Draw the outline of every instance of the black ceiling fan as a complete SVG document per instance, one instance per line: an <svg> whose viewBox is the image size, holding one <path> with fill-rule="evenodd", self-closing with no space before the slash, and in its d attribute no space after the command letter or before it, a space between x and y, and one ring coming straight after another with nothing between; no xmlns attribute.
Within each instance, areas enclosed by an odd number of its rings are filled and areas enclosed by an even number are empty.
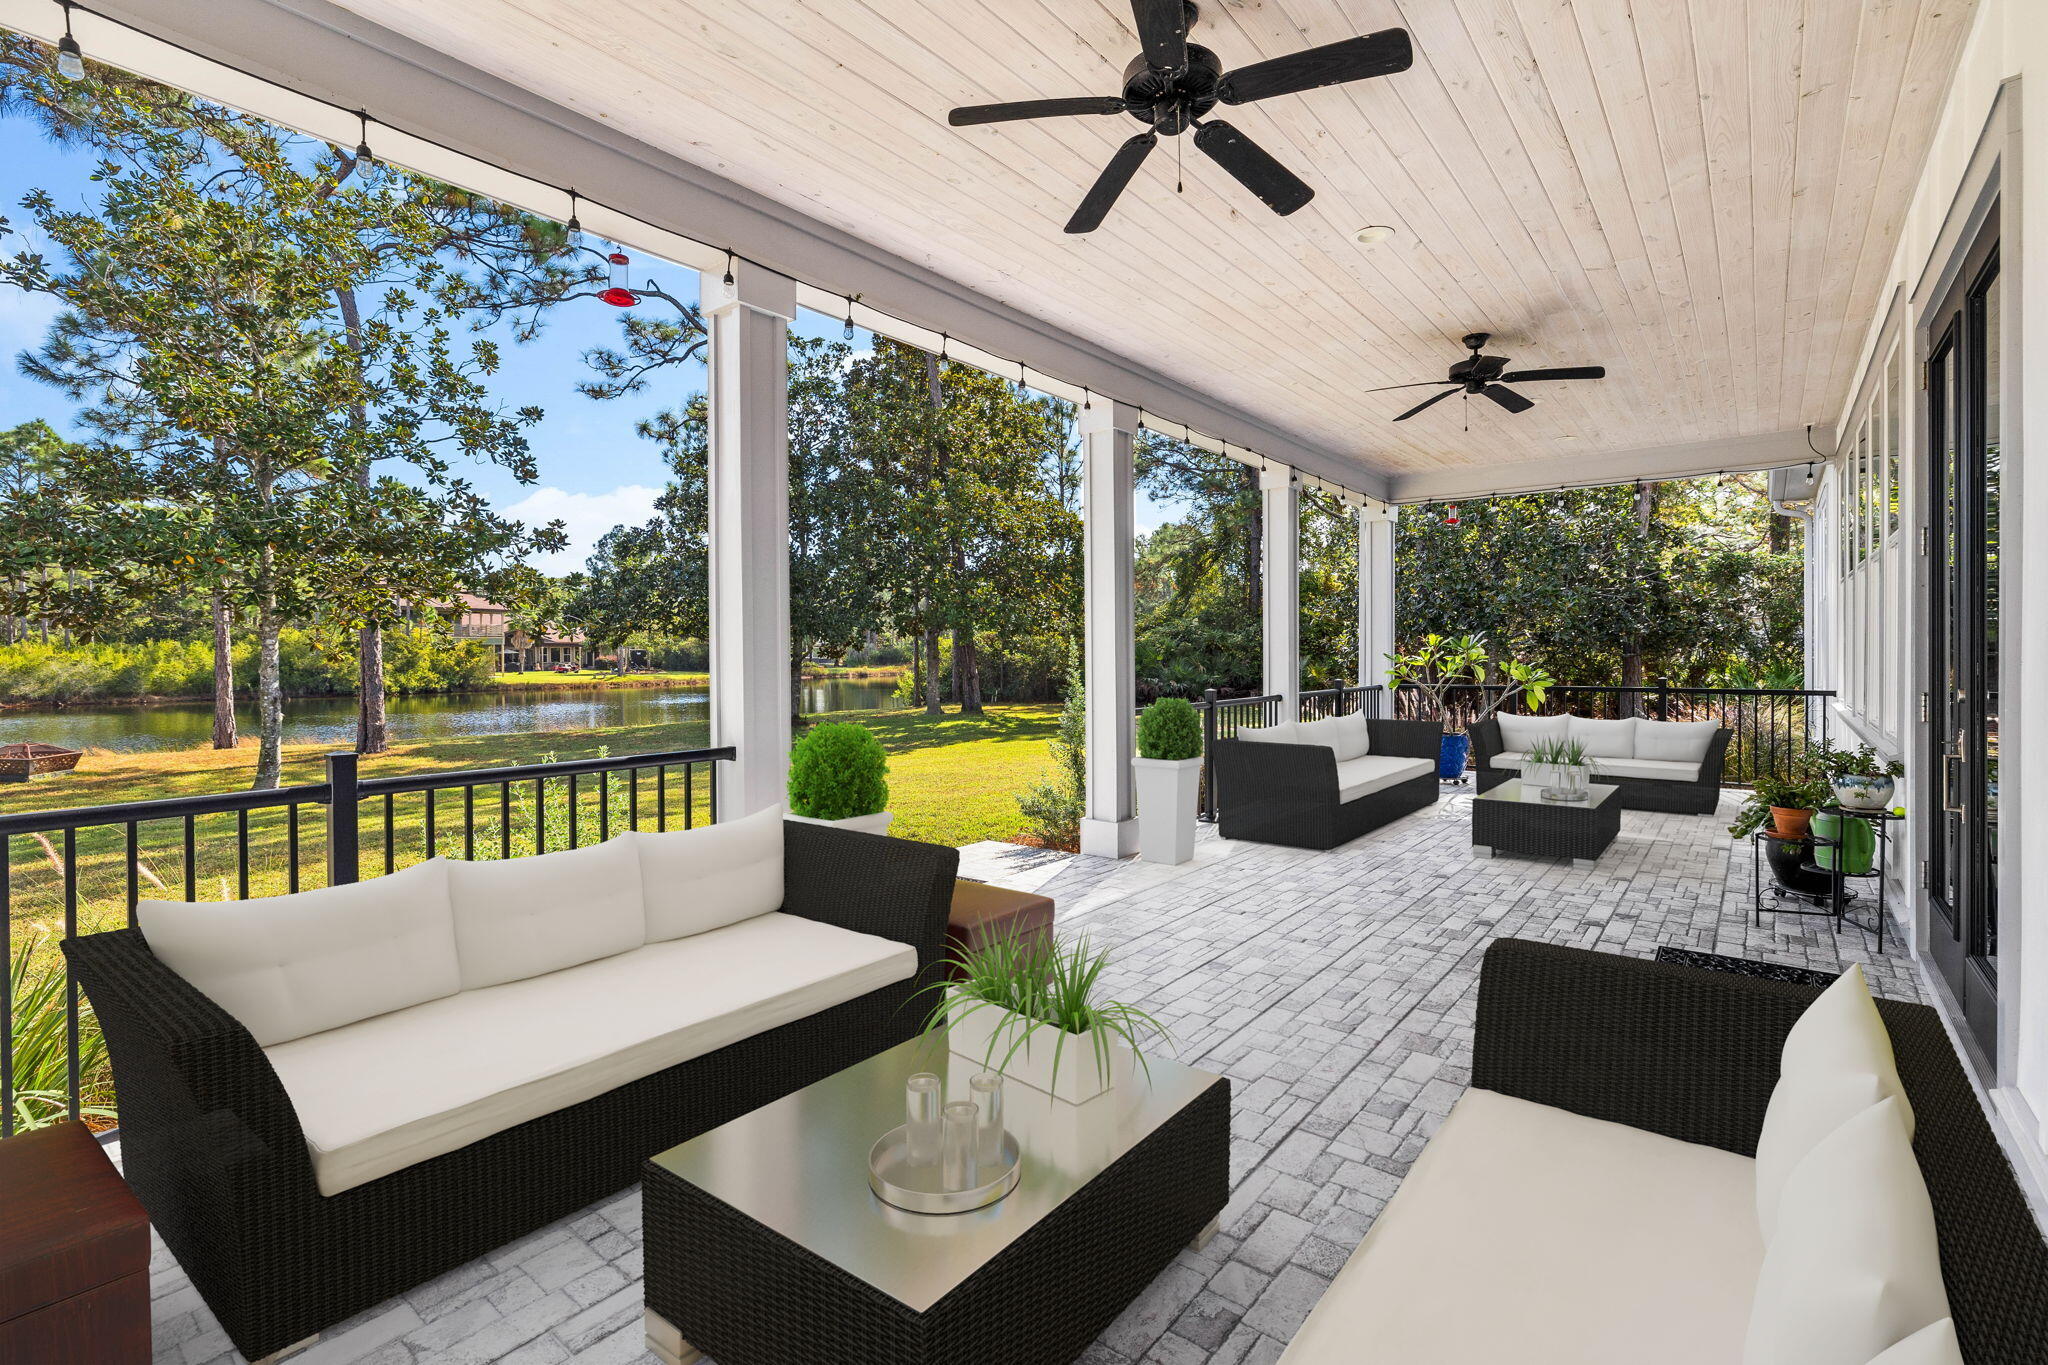
<svg viewBox="0 0 2048 1365"><path fill-rule="evenodd" d="M1367 392L1442 385L1445 389L1392 419L1403 422L1456 392L1487 397L1511 413L1525 412L1535 403L1503 385L1507 384L1579 379L1602 379L1607 374L1603 365L1509 370L1510 358L1480 354L1492 334L1475 332L1461 339L1473 355L1450 366L1447 380L1388 386Z"/></svg>
<svg viewBox="0 0 2048 1365"><path fill-rule="evenodd" d="M1201 118L1219 103L1235 105L1405 70L1413 63L1412 47L1406 30L1390 29L1248 65L1226 73L1215 53L1186 39L1198 11L1192 0L1130 0L1143 52L1126 66L1121 96L1060 98L962 107L950 111L949 124L962 126L1067 115L1128 113L1150 127L1124 143L1092 186L1064 230L1083 234L1097 228L1161 137L1178 135L1193 127L1195 145L1277 213L1287 215L1309 203L1315 191L1236 128L1221 120Z"/></svg>

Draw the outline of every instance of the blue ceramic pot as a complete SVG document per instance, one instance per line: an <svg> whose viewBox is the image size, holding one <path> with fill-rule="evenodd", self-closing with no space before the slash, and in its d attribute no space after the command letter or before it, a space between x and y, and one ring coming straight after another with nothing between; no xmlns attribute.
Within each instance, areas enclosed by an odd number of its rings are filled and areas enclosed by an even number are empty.
<svg viewBox="0 0 2048 1365"><path fill-rule="evenodd" d="M1466 770L1470 747L1470 736L1463 733L1454 734L1446 733L1441 738L1438 774L1440 780L1452 781L1463 777Z"/></svg>
<svg viewBox="0 0 2048 1365"><path fill-rule="evenodd" d="M1895 783L1891 777L1882 775L1846 775L1834 780L1832 785L1837 802L1845 808L1879 810L1889 806L1894 792Z"/></svg>

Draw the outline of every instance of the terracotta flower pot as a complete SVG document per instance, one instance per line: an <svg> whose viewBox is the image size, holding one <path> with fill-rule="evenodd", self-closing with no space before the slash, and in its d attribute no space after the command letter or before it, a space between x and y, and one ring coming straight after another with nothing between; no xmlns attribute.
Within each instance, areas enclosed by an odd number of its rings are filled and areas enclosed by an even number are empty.
<svg viewBox="0 0 2048 1365"><path fill-rule="evenodd" d="M1773 806L1771 810L1774 830L1786 838L1803 838L1808 836L1813 810L1800 808L1785 808Z"/></svg>

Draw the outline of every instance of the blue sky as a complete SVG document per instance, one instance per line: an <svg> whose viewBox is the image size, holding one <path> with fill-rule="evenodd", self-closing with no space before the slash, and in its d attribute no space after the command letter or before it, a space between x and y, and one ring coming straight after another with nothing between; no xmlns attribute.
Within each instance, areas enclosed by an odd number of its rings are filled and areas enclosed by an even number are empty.
<svg viewBox="0 0 2048 1365"><path fill-rule="evenodd" d="M576 570L598 538L615 525L646 520L667 474L655 445L633 434L636 420L703 390L702 366L675 373L642 394L600 403L577 393L574 385L590 373L580 357L594 346L617 344L620 312L594 300L579 300L552 310L540 338L520 345L503 328L495 332L503 363L491 384L511 406L533 404L544 409L545 419L527 432L541 471L537 484L521 485L499 468L479 463L464 472L501 513L535 524L560 518L568 530L569 549L534 562L551 574ZM0 252L11 255L28 243L49 253L49 243L37 240L19 201L32 188L48 189L64 206L94 203L90 155L53 146L25 119L0 120L0 210L15 232L0 241ZM14 363L20 352L37 346L58 310L51 300L0 284L0 429L40 417L70 436L88 436L71 421L73 406L54 390L23 377ZM666 291L688 303L698 298L697 273L629 249L635 285L652 275ZM805 311L795 328L806 335L840 337L843 323ZM1147 533L1171 513L1140 498L1138 530ZM868 346L873 339L862 330L855 344Z"/></svg>

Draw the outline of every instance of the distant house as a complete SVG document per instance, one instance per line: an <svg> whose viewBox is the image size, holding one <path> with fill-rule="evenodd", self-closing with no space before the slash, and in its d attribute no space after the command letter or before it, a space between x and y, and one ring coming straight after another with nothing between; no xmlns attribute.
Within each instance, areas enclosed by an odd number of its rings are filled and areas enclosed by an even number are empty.
<svg viewBox="0 0 2048 1365"><path fill-rule="evenodd" d="M564 665L579 668L594 666L595 649L581 634L571 631L545 630L538 637L513 627L511 609L475 594L461 593L454 602L438 604L435 609L449 623L455 638L484 640L496 651L502 672L541 671Z"/></svg>

